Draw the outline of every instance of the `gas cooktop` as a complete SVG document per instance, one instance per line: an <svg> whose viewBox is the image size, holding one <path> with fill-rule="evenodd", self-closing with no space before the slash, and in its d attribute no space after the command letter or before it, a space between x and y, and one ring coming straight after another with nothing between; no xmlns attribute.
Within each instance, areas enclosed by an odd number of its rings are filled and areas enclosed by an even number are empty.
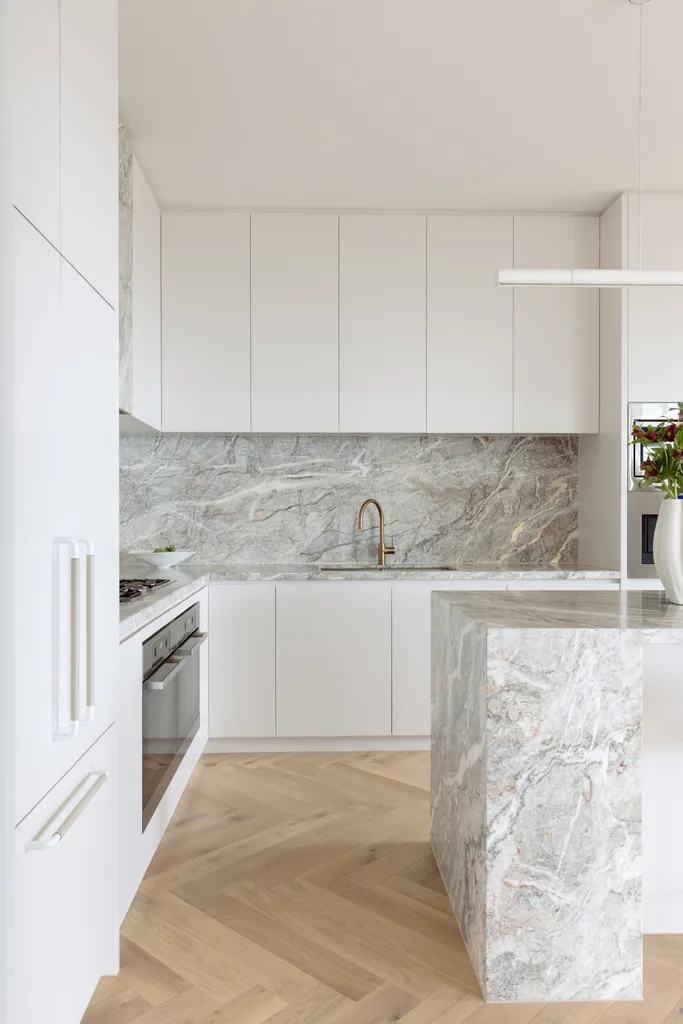
<svg viewBox="0 0 683 1024"><path fill-rule="evenodd" d="M143 597L155 590L167 585L172 582L170 579L150 578L151 579L120 579L119 584L119 597L120 603L126 604Z"/></svg>

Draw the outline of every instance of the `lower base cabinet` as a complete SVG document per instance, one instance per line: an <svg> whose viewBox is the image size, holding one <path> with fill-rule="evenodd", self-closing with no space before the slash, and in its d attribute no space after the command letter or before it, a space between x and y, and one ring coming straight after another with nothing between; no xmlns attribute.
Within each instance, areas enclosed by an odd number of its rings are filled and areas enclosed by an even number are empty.
<svg viewBox="0 0 683 1024"><path fill-rule="evenodd" d="M275 667L276 591L274 583L258 583L215 584L211 587L209 603L209 736L221 738L259 738L275 736L276 716Z"/></svg>
<svg viewBox="0 0 683 1024"><path fill-rule="evenodd" d="M117 745L116 726L110 728L15 829L14 868L14 933L11 948L13 960L12 1021L18 1024L72 1024L80 1020L101 976L118 973L117 864L117 802L116 779Z"/></svg>
<svg viewBox="0 0 683 1024"><path fill-rule="evenodd" d="M276 658L277 702L277 735L283 737L354 737L391 735L391 588L382 584L348 582L292 583L277 587L277 635Z"/></svg>

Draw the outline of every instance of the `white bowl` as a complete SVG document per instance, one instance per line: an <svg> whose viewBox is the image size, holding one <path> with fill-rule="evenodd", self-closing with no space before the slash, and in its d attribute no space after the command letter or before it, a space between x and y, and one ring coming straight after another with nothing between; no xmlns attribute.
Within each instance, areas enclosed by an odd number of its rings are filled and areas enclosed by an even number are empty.
<svg viewBox="0 0 683 1024"><path fill-rule="evenodd" d="M169 568L185 560L195 553L191 551L153 552L151 551L133 551L129 554L148 564L160 568Z"/></svg>

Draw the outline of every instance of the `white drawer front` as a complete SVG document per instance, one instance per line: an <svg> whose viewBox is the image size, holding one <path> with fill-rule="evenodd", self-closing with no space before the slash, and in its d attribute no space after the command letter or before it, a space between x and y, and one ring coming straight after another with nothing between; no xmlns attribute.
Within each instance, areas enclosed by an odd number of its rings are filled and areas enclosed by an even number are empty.
<svg viewBox="0 0 683 1024"><path fill-rule="evenodd" d="M19 1024L78 1024L101 974L117 972L118 948L118 927L116 909L116 735L114 725L15 829L15 932L11 946L15 957L14 1020Z"/></svg>

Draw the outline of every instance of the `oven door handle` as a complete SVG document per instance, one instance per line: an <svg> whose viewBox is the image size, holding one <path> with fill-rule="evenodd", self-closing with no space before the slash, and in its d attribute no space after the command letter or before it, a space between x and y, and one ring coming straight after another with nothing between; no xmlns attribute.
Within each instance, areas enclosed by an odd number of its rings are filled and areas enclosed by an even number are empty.
<svg viewBox="0 0 683 1024"><path fill-rule="evenodd" d="M201 647L208 639L208 632L192 634L183 644L183 645L174 652L174 656L189 657L197 653Z"/></svg>
<svg viewBox="0 0 683 1024"><path fill-rule="evenodd" d="M168 659L159 666L151 676L143 681L143 688L154 691L161 691L174 679L183 666L183 660L173 657Z"/></svg>

